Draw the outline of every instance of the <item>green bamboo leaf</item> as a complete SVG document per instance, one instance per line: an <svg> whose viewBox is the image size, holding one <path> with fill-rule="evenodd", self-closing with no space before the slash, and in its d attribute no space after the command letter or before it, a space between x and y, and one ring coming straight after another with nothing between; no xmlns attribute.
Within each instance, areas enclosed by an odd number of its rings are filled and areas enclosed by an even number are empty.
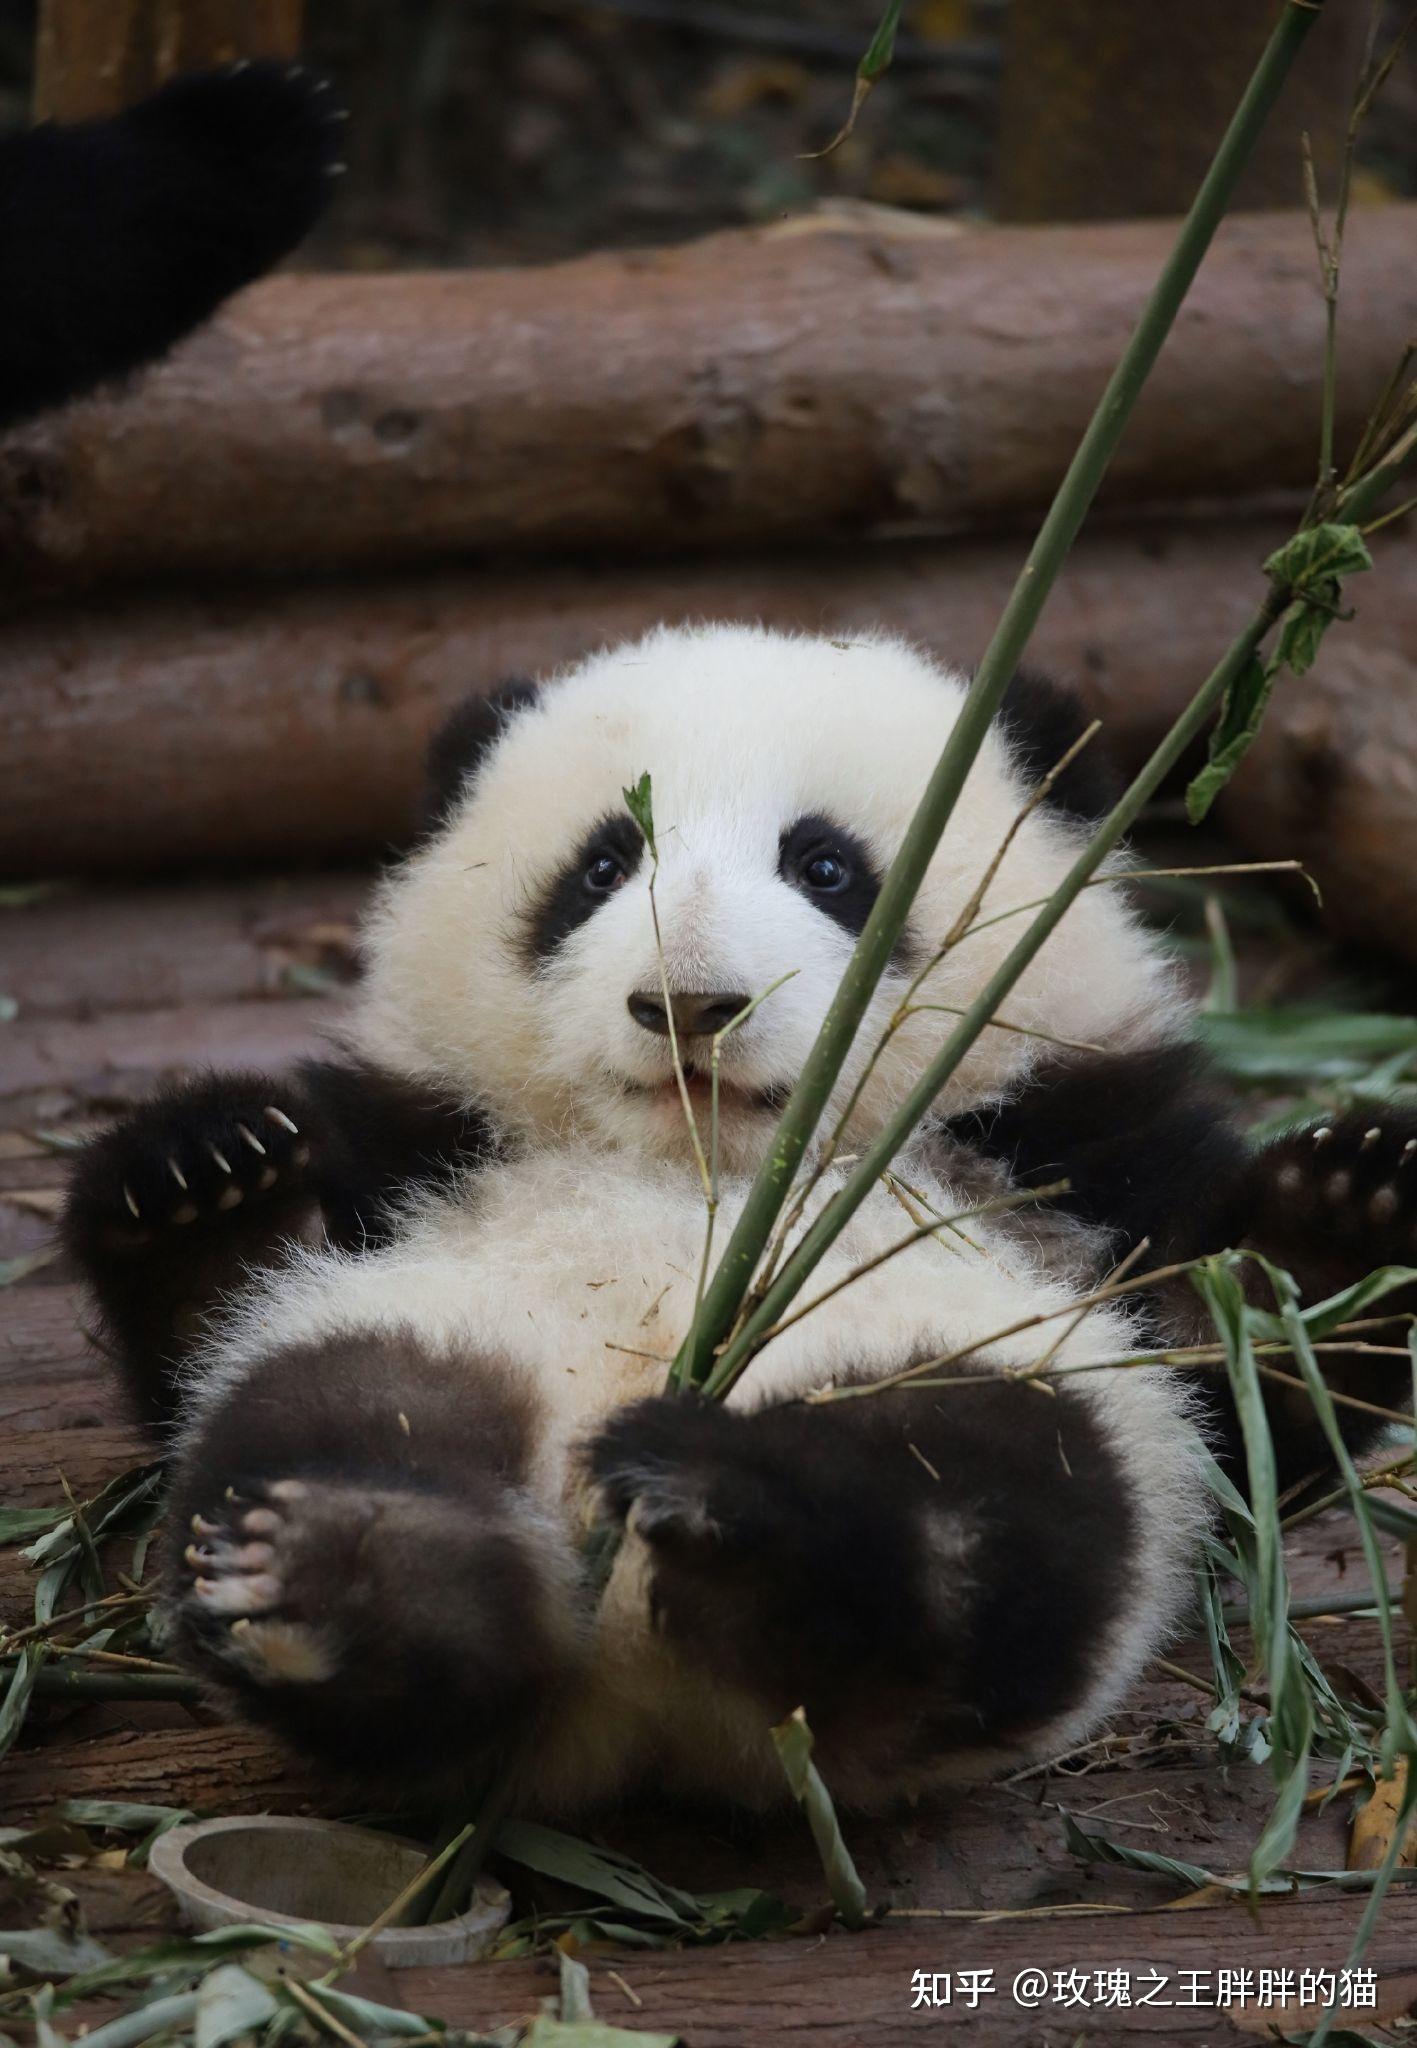
<svg viewBox="0 0 1417 2048"><path fill-rule="evenodd" d="M224 2044L241 2035L254 2034L276 2015L279 2004L269 1989L237 1963L226 1963L209 1972L198 1988L194 2026L194 2048L224 2048Z"/></svg>
<svg viewBox="0 0 1417 2048"><path fill-rule="evenodd" d="M35 1535L53 1530L61 1522L69 1520L68 1505L52 1505L47 1507L0 1509L0 1547L13 1545Z"/></svg>
<svg viewBox="0 0 1417 2048"><path fill-rule="evenodd" d="M688 1928L698 1919L698 1902L692 1895L666 1886L635 1862L535 1823L508 1820L498 1830L497 1853L539 1873L572 1884L621 1908L652 1918Z"/></svg>
<svg viewBox="0 0 1417 2048"><path fill-rule="evenodd" d="M34 1644L21 1651L13 1668L0 1705L0 1760L8 1753L23 1727L37 1676L46 1654L46 1645Z"/></svg>
<svg viewBox="0 0 1417 2048"><path fill-rule="evenodd" d="M1241 1426L1247 1466L1250 1527L1241 1529L1242 1553L1249 1551L1247 1575L1255 1637L1263 1652L1270 1688L1270 1765L1276 1788L1275 1804L1250 1858L1251 1887L1259 1891L1290 1853L1306 1793L1314 1726L1310 1697L1295 1655L1288 1620L1289 1593L1278 1504L1277 1467L1238 1270L1241 1254L1228 1253L1197 1268L1191 1278L1206 1303L1223 1348L1232 1396Z"/></svg>
<svg viewBox="0 0 1417 2048"><path fill-rule="evenodd" d="M1322 587L1329 577L1341 577L1373 568L1372 558L1360 527L1350 524L1327 522L1303 529L1274 552L1263 564L1264 573L1277 583L1298 593Z"/></svg>
<svg viewBox="0 0 1417 2048"><path fill-rule="evenodd" d="M1323 1081L1349 1082L1368 1078L1377 1062L1389 1062L1394 1080L1417 1053L1417 1017L1367 1012L1340 1012L1312 1005L1293 1005L1280 1009L1257 1007L1237 1012L1208 1012L1196 1020L1199 1038L1219 1066L1233 1077L1246 1081L1293 1080L1310 1085Z"/></svg>
<svg viewBox="0 0 1417 2048"><path fill-rule="evenodd" d="M0 1955L30 1974L59 1977L105 1965L113 1960L110 1952L86 1934L60 1926L0 1932Z"/></svg>
<svg viewBox="0 0 1417 2048"><path fill-rule="evenodd" d="M632 787L626 787L623 791L625 804L643 836L653 860L658 860L652 802L652 783L650 774L646 770Z"/></svg>
<svg viewBox="0 0 1417 2048"><path fill-rule="evenodd" d="M1201 822L1242 761L1258 733L1278 670L1276 665L1264 662L1256 653L1246 663L1223 698L1220 714L1209 740L1207 765L1195 775L1186 792L1187 815L1193 825Z"/></svg>

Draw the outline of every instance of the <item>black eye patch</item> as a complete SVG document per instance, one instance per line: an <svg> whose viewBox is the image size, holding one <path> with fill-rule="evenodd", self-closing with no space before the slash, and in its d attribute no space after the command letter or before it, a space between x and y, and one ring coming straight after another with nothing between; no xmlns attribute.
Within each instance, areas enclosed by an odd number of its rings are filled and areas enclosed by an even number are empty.
<svg viewBox="0 0 1417 2048"><path fill-rule="evenodd" d="M854 936L860 933L879 893L880 879L865 845L851 832L820 815L809 815L782 832L779 844L779 874L825 914Z"/></svg>
<svg viewBox="0 0 1417 2048"><path fill-rule="evenodd" d="M637 870L644 851L643 837L632 817L610 814L587 834L573 857L567 862L544 891L529 923L528 950L533 960L545 960Z"/></svg>

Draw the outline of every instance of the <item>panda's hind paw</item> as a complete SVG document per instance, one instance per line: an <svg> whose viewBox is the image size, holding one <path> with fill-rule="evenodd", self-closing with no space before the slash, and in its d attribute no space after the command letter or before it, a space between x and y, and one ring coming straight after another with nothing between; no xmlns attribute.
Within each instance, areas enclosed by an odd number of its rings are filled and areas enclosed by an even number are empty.
<svg viewBox="0 0 1417 2048"><path fill-rule="evenodd" d="M336 1661L334 1645L321 1625L344 1574L354 1565L357 1543L373 1512L366 1501L291 1478L262 1486L248 1498L231 1491L207 1513L192 1515L179 1573L179 1608L186 1633L212 1655L238 1665L247 1676L260 1683L318 1682L332 1676Z"/></svg>

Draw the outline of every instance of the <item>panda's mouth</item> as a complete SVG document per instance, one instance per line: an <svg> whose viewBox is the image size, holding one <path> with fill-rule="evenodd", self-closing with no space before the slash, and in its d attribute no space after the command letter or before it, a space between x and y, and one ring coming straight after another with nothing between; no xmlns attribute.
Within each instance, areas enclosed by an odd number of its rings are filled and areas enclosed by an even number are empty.
<svg viewBox="0 0 1417 2048"><path fill-rule="evenodd" d="M759 1088L745 1088L720 1072L718 1079L719 1110L746 1110L777 1115L791 1090L787 1084L775 1084ZM671 1073L659 1082L624 1081L626 1090L656 1105L661 1104L682 1110L679 1079ZM682 1066L683 1081L691 1106L709 1108L712 1102L713 1082L712 1071L687 1059Z"/></svg>

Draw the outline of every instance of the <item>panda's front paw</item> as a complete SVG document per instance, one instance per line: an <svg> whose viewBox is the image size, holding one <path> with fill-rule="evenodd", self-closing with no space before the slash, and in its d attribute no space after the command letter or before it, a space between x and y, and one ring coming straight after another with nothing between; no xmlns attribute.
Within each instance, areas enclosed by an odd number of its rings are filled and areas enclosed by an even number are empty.
<svg viewBox="0 0 1417 2048"><path fill-rule="evenodd" d="M286 1101L287 1091L258 1075L212 1075L170 1090L135 1109L84 1148L75 1164L66 1213L66 1235L80 1259L143 1254L178 1231L196 1233L258 1223L265 1229L291 1200L304 1200L311 1146L302 1108Z"/></svg>
<svg viewBox="0 0 1417 2048"><path fill-rule="evenodd" d="M1383 1264L1417 1264L1417 1113L1384 1105L1371 1105L1280 1137L1257 1155L1250 1168L1243 1217L1246 1239L1264 1249L1272 1241L1282 1246L1301 1245L1321 1264L1342 1267L1350 1279Z"/></svg>

